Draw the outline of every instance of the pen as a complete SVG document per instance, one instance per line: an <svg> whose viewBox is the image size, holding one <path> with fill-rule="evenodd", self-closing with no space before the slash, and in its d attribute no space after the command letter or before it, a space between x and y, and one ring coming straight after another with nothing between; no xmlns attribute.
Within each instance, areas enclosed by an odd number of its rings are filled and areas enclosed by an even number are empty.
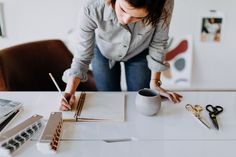
<svg viewBox="0 0 236 157"><path fill-rule="evenodd" d="M64 95L63 95L61 90L58 85L51 73L49 73L49 75L54 84L61 95L62 99L64 99L66 102L67 103L69 104L67 100Z"/></svg>

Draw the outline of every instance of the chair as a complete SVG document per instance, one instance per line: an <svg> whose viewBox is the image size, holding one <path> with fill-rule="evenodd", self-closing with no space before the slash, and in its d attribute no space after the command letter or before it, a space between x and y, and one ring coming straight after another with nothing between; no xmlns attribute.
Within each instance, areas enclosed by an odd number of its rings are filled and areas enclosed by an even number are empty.
<svg viewBox="0 0 236 157"><path fill-rule="evenodd" d="M42 41L37 41L23 44L15 46L0 50L0 90L3 91L55 91L57 90L55 86L47 73L51 72L55 78L60 88L64 91L66 84L61 80L64 70L70 67L71 61L73 56L70 52L66 47L62 41L58 40L44 40ZM92 76L92 72L89 70L88 77L88 81L79 85L78 90L89 91L96 91L95 83Z"/></svg>

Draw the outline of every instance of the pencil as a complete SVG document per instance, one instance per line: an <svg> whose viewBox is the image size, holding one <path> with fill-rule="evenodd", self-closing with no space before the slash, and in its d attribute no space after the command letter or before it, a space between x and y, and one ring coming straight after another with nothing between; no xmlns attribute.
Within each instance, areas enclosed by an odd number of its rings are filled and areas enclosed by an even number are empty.
<svg viewBox="0 0 236 157"><path fill-rule="evenodd" d="M51 73L49 73L49 75L54 84L59 92L63 100L64 99L66 102L67 103L69 104L67 100L64 95L63 95L61 90L58 85L56 81Z"/></svg>

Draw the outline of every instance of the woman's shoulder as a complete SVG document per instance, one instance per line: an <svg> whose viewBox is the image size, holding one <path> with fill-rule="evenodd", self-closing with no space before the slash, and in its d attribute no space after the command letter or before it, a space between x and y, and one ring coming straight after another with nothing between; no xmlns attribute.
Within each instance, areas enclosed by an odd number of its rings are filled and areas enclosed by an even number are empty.
<svg viewBox="0 0 236 157"><path fill-rule="evenodd" d="M110 7L109 4L107 4L106 0L86 0L85 4L84 5L84 9L86 10L87 14L91 15L90 16L100 20L102 20L107 12L108 11L110 11Z"/></svg>
<svg viewBox="0 0 236 157"><path fill-rule="evenodd" d="M96 9L97 8L104 7L106 3L106 0L85 0L84 5L85 8L92 8Z"/></svg>

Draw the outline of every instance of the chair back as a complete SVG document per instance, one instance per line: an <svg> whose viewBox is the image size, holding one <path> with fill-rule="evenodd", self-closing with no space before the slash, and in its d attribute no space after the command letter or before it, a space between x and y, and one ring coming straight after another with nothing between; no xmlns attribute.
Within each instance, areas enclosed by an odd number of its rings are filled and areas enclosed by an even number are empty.
<svg viewBox="0 0 236 157"><path fill-rule="evenodd" d="M0 90L9 91L55 91L57 90L55 86L50 78L48 73L52 73L58 84L61 89L64 90L66 85L62 80L62 76L64 71L70 67L73 56L61 40L43 40L43 41L39 41L27 43L7 48L0 51ZM90 88L86 90L91 90Z"/></svg>

